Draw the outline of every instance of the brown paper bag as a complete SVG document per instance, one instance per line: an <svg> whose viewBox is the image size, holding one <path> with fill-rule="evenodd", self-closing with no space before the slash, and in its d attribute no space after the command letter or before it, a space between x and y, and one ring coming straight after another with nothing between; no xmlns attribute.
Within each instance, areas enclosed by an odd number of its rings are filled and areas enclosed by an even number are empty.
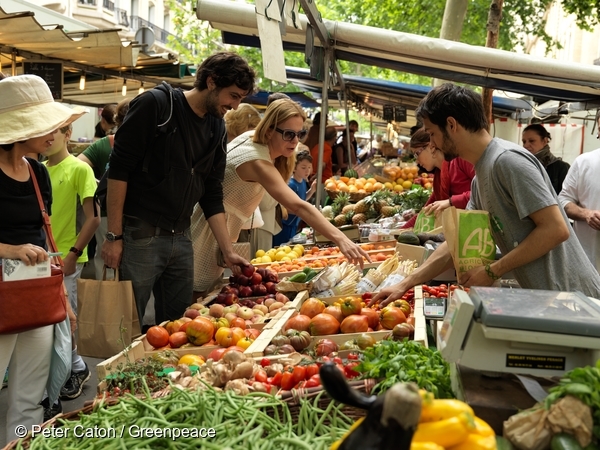
<svg viewBox="0 0 600 450"><path fill-rule="evenodd" d="M489 215L488 211L470 210L461 210L451 206L442 212L442 219L444 234L449 250L452 255L457 276L457 280L461 279L462 275L475 267L483 266L495 260L496 248L489 221Z"/></svg>
<svg viewBox="0 0 600 450"><path fill-rule="evenodd" d="M78 355L101 358L107 358L119 353L127 346L131 344L132 340L140 335L140 327L134 295L131 281L119 281L117 274L114 280L106 280L106 269L104 275L104 280L78 279L78 345ZM121 325L124 330L121 336Z"/></svg>
<svg viewBox="0 0 600 450"><path fill-rule="evenodd" d="M552 435L550 431L546 426L546 418L549 412L539 405L523 411L510 417L508 420L503 423L503 436L507 439L517 448L521 450L545 450L549 448Z"/></svg>

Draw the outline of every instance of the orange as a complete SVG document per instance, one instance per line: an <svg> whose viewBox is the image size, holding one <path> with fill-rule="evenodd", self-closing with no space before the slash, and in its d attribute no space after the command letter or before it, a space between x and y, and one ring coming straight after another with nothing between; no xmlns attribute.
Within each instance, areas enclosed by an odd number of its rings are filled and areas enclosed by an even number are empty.
<svg viewBox="0 0 600 450"><path fill-rule="evenodd" d="M342 182L347 183L348 183L349 179L350 179L349 177L341 176L340 179Z"/></svg>
<svg viewBox="0 0 600 450"><path fill-rule="evenodd" d="M340 183L339 185L338 183L337 189L341 192L349 192L349 186L344 183Z"/></svg>
<svg viewBox="0 0 600 450"><path fill-rule="evenodd" d="M376 190L380 190L384 187L382 183L380 182L375 182L373 185L373 189Z"/></svg>
<svg viewBox="0 0 600 450"><path fill-rule="evenodd" d="M348 188L348 192L352 193L356 193L358 190L355 185L350 185Z"/></svg>

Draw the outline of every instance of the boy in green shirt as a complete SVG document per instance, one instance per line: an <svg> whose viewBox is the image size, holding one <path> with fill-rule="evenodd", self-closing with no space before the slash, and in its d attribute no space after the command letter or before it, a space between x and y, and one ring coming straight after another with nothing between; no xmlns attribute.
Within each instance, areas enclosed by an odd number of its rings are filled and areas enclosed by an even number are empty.
<svg viewBox="0 0 600 450"><path fill-rule="evenodd" d="M50 149L43 154L49 159L45 163L50 176L53 200L52 229L58 249L63 254L64 272L64 282L73 311L77 313L77 280L80 276L84 265L88 260L86 248L100 222L99 214L94 214L94 206L93 197L97 186L92 168L69 153L67 147L73 127L69 125L57 130L54 134L54 141ZM77 353L76 342L73 335L72 370L71 376L61 390L60 398L65 399L72 399L81 395L83 383L91 377L87 365Z"/></svg>

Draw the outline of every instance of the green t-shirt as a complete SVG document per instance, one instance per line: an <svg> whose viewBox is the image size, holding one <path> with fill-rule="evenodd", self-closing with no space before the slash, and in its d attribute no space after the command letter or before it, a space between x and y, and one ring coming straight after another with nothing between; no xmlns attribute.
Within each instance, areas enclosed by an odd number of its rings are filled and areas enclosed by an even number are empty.
<svg viewBox="0 0 600 450"><path fill-rule="evenodd" d="M108 135L94 142L83 151L83 155L89 159L93 166L94 177L99 181L108 167L110 155L112 151Z"/></svg>
<svg viewBox="0 0 600 450"><path fill-rule="evenodd" d="M55 166L48 166L46 160L44 163L50 175L53 199L51 220L53 235L59 251L65 256L74 245L85 219L82 205L85 199L93 197L96 190L96 183L92 168L86 163L70 155ZM78 258L77 263L83 263L88 261L87 251L84 247L82 256Z"/></svg>

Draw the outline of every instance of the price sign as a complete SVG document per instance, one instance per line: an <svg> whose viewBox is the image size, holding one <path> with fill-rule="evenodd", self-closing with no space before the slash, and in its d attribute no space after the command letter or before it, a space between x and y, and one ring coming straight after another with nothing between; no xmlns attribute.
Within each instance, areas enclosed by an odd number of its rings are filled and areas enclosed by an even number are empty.
<svg viewBox="0 0 600 450"><path fill-rule="evenodd" d="M31 74L39 76L44 79L49 87L55 101L61 101L63 92L63 66L62 62L36 61L28 61L23 63L24 74Z"/></svg>

